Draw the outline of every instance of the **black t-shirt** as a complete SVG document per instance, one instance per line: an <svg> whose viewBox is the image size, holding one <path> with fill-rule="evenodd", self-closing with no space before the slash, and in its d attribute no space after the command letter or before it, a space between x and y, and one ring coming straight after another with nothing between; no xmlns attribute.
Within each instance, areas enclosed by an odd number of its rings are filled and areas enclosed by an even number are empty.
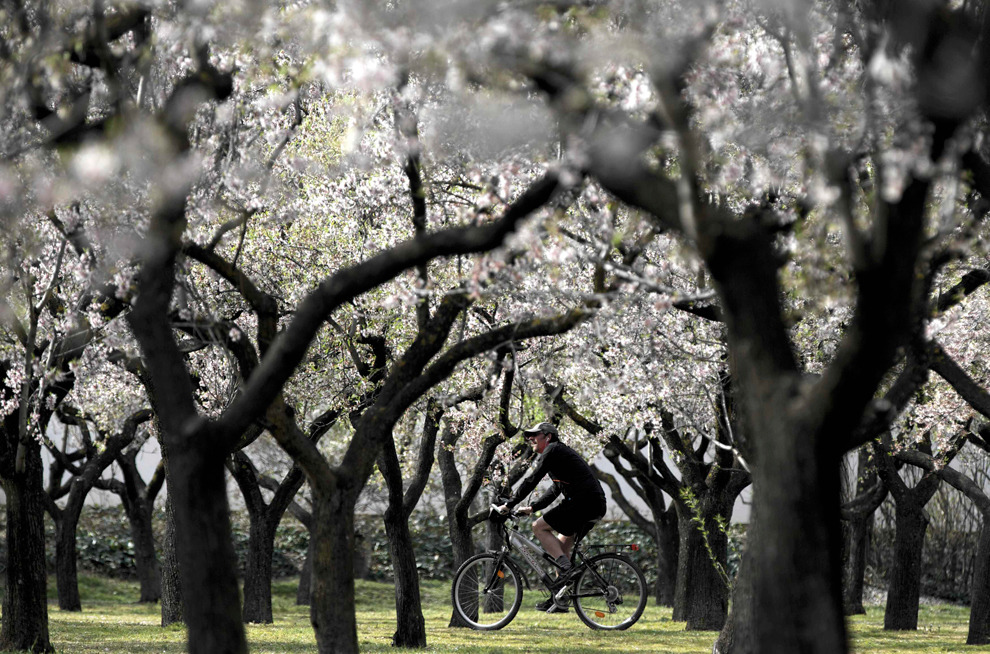
<svg viewBox="0 0 990 654"><path fill-rule="evenodd" d="M535 489L545 475L549 475L554 486L532 503L533 510L543 509L562 493L567 499L578 500L601 500L604 506L604 491L587 462L573 449L557 440L547 445L535 466L510 500L509 505L514 506Z"/></svg>

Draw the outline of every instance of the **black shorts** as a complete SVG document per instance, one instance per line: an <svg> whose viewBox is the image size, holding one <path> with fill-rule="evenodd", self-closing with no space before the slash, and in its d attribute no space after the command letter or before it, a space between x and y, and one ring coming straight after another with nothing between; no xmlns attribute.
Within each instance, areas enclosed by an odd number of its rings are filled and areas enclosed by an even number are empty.
<svg viewBox="0 0 990 654"><path fill-rule="evenodd" d="M543 518L552 529L565 536L573 536L590 521L600 519L605 515L606 509L604 497L580 498L566 498L548 511L544 513Z"/></svg>

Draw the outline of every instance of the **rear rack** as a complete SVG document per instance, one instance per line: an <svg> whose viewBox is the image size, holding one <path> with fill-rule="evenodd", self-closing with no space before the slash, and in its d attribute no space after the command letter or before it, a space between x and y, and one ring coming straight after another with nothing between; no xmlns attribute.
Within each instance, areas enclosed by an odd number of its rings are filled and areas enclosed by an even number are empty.
<svg viewBox="0 0 990 654"><path fill-rule="evenodd" d="M614 551L622 549L628 549L634 551L640 551L642 547L637 543L607 543L603 544L586 544L583 549L590 550L603 550Z"/></svg>

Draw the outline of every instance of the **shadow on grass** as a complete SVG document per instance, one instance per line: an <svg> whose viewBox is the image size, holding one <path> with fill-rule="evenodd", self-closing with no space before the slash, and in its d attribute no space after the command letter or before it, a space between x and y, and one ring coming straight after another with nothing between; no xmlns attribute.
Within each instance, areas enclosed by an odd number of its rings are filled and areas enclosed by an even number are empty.
<svg viewBox="0 0 990 654"><path fill-rule="evenodd" d="M684 623L670 620L670 610L650 605L637 625L624 632L601 632L588 629L573 612L551 616L533 609L532 604L541 598L538 594L526 593L521 611L512 623L498 632L483 632L447 627L451 614L448 583L432 581L423 583L422 592L427 631L428 647L420 651L429 654L521 654L569 652L575 654L650 652L661 654L702 654L710 651L716 632L685 632ZM50 603L50 627L53 643L60 654L177 654L186 651L186 632L182 625L160 628L160 606L137 603L137 583L82 576L83 612L63 612ZM968 618L967 607L937 605L923 607L917 632L887 632L883 630L883 607L870 607L867 614L849 619L853 654L963 654L990 652L990 648L965 647ZM246 626L252 654L288 654L316 651L315 639L309 620L309 607L295 605L296 580L277 581L273 587L274 624ZM390 642L395 628L394 589L385 583L357 582L356 597L360 651L396 654Z"/></svg>

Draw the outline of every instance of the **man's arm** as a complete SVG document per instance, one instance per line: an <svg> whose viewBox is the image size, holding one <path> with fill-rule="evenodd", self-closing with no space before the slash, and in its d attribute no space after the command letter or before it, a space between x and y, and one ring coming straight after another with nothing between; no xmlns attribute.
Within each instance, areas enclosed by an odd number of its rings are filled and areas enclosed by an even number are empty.
<svg viewBox="0 0 990 654"><path fill-rule="evenodd" d="M504 512L501 508L509 509L517 504L534 490L542 479L548 473L548 459L552 451L551 444L537 460L535 466L527 475L524 479L521 484L506 504L500 507L500 512Z"/></svg>
<svg viewBox="0 0 990 654"><path fill-rule="evenodd" d="M539 511L548 506L561 494L562 490L559 484L555 483L536 500L532 502L531 507L533 511Z"/></svg>

